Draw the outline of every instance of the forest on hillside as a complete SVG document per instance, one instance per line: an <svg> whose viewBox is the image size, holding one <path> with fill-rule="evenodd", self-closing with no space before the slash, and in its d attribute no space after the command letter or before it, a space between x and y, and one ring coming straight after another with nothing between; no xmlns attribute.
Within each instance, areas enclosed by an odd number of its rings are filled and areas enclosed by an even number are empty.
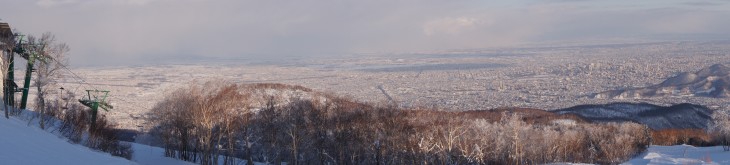
<svg viewBox="0 0 730 165"><path fill-rule="evenodd" d="M707 145L717 143L705 131L687 130L651 130L647 126L630 122L612 123L594 123L573 115L560 115L541 110L529 109L506 109L451 112L422 109L404 109L386 105L373 105L314 91L303 87L278 84L239 84L220 82L210 82L203 84L192 84L168 94L166 98L157 104L150 115L156 127L151 131L166 150L166 156L203 164L215 164L221 159L228 164L233 164L237 158L251 162L299 164L535 164L559 162L573 162L607 164L618 164L644 151L653 141L669 145L694 141ZM306 92L306 96L294 95L291 91Z"/></svg>

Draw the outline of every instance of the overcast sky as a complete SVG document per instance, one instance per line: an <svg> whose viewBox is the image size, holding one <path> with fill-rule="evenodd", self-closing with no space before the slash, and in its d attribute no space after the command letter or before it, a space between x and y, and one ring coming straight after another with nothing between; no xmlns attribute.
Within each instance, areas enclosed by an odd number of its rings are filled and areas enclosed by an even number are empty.
<svg viewBox="0 0 730 165"><path fill-rule="evenodd" d="M585 40L655 36L695 35L714 36L728 36L730 27L730 0L549 0L324 0L262 0L258 1L240 0L0 0L0 20L25 33L38 34L49 31L55 33L58 39L70 44L72 51L71 60L73 65L91 62L102 63L138 63L145 59L163 60L194 56L224 58L253 58L316 57L358 53L390 53L512 46L529 43L571 40Z"/></svg>

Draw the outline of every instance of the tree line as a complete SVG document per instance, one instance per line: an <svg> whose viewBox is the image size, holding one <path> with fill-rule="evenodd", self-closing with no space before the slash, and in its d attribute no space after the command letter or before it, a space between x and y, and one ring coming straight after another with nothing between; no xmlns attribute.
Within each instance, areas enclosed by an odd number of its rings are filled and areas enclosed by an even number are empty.
<svg viewBox="0 0 730 165"><path fill-rule="evenodd" d="M165 149L166 156L203 164L235 164L242 160L249 163L256 162L298 164L533 164L559 162L575 162L609 164L621 163L645 150L651 142L651 130L645 126L633 123L614 123L602 124L586 122L571 116L553 116L546 118L522 110L451 112L416 109L405 109L361 103L349 99L321 93L317 93L302 87L277 84L255 84L243 85L221 82L194 84L170 93L152 109L149 119L157 125L150 132L158 137L159 142ZM292 91L311 91L297 93Z"/></svg>

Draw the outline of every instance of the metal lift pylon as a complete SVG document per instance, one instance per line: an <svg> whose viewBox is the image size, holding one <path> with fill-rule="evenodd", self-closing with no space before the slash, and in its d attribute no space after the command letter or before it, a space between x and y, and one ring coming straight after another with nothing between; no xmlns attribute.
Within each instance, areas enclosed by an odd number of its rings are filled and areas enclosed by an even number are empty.
<svg viewBox="0 0 730 165"><path fill-rule="evenodd" d="M24 85L22 89L21 88L22 92L21 100L20 109L26 109L27 102L28 98L28 94L30 89L30 83L32 75L33 74L31 73L35 71L34 67L33 69L36 59L43 61L45 59L42 59L40 54L36 51L19 50L17 53L27 60L26 72L25 74ZM45 45L31 45L34 46L40 46L39 50L43 50L45 49ZM22 41L22 36L21 39Z"/></svg>
<svg viewBox="0 0 730 165"><path fill-rule="evenodd" d="M93 128L95 124L97 118L98 108L101 108L108 112L109 109L113 109L113 106L108 103L105 99L107 98L109 91L101 90L86 90L87 92L87 97L83 99L79 99L79 102L84 105L90 108L91 108L91 127L89 128Z"/></svg>
<svg viewBox="0 0 730 165"><path fill-rule="evenodd" d="M18 34L14 34L17 42L12 50L12 52L9 56L9 67L7 72L8 76L6 82L7 83L5 93L7 103L11 106L15 106L15 98L14 93L18 92L22 92L21 101L19 108L22 109L26 109L28 97L28 95L30 88L30 82L34 69L33 67L36 60L39 60L45 62L46 59L41 56L37 51L45 49L45 45L38 45L27 43L23 43L23 35ZM19 88L14 79L14 56L12 53L20 55L23 58L27 60L26 72L24 82L23 88ZM26 49L29 47L33 49L30 50Z"/></svg>

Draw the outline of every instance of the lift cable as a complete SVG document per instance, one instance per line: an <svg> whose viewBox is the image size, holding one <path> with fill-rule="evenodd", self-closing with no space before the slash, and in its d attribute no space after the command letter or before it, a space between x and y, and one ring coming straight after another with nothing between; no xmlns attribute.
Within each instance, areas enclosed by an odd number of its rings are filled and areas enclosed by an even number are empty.
<svg viewBox="0 0 730 165"><path fill-rule="evenodd" d="M60 66L68 72L72 74L72 78L77 80L80 84L88 86L93 89L98 91L98 87L97 89L93 84L88 83L88 81L84 80L85 79L74 72L65 65L56 59L54 58L50 58L54 61ZM111 97L119 100L123 102L141 109L149 109L133 103L124 99L121 99L123 98L112 95L108 95ZM132 115L131 114L127 112L123 112L128 114ZM81 86L82 85L79 85L76 90Z"/></svg>

